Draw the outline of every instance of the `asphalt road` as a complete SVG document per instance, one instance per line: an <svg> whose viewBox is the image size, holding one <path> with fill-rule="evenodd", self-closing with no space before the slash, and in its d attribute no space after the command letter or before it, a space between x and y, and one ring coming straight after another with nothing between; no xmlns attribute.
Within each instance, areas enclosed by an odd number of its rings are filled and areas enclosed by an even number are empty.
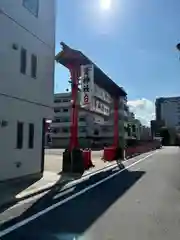
<svg viewBox="0 0 180 240"><path fill-rule="evenodd" d="M56 173L58 173L62 171L62 162L63 154L64 150L62 149L46 149L45 152L45 169L46 171L50 171ZM101 158L103 155L103 151L101 150L99 151L98 149L97 151L93 150L91 153L91 156L93 161L96 166L101 162Z"/></svg>
<svg viewBox="0 0 180 240"><path fill-rule="evenodd" d="M132 162L123 169L116 168L102 174L93 177L75 187L65 190L64 194L57 189L44 195L36 201L20 215L12 220L1 224L0 240L7 240L13 239L20 240L28 239L39 240L73 240L77 239L94 240L118 240L122 239L145 240L170 240L177 240L180 236L180 148L171 147L163 149L142 159L139 158L137 162ZM25 207L25 204L21 204L19 208Z"/></svg>
<svg viewBox="0 0 180 240"><path fill-rule="evenodd" d="M45 149L45 154L48 155L54 155L63 156L64 149ZM91 155L92 153L92 157L101 157L103 153L103 151L101 150L92 150Z"/></svg>

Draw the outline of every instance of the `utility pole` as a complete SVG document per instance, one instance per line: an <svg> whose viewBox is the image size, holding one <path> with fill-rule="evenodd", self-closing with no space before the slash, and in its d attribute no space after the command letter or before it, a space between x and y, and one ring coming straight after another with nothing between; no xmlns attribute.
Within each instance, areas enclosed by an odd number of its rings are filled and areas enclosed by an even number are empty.
<svg viewBox="0 0 180 240"><path fill-rule="evenodd" d="M176 46L177 50L180 51L180 44L179 42Z"/></svg>

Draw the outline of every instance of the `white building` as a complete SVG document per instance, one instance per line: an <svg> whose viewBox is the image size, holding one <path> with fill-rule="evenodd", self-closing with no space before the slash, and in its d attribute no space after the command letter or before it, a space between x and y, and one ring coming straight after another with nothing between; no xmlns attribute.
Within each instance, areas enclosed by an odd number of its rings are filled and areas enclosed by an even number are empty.
<svg viewBox="0 0 180 240"><path fill-rule="evenodd" d="M151 131L150 127L142 125L140 121L141 120L136 119L134 113L128 111L128 115L127 130L127 135L126 139L131 139L142 140L146 141L151 139Z"/></svg>
<svg viewBox="0 0 180 240"><path fill-rule="evenodd" d="M180 97L169 97L165 98L160 98L156 99L156 120L160 121L164 121L166 127L170 129L175 129L178 131L180 131Z"/></svg>
<svg viewBox="0 0 180 240"><path fill-rule="evenodd" d="M0 104L1 108L0 117L0 133L1 137L0 144L0 151L1 155L0 162L0 181L11 179L33 174L40 174L43 170L43 151L44 119L52 116L54 66L55 42L55 4L53 0L0 0L0 28L1 32L0 43Z"/></svg>
<svg viewBox="0 0 180 240"><path fill-rule="evenodd" d="M110 145L113 143L114 129L114 112L112 104L112 100L110 96L106 91L95 84L95 89L92 100L94 105L91 110L80 107L79 112L78 133L79 143L81 147L89 147L94 143L98 145L103 145L105 144ZM67 147L69 142L70 135L71 115L71 93L61 93L55 94L54 103L54 107L55 117L52 124L51 123L52 135L51 133L53 147ZM120 143L124 144L125 133L124 126L126 121L125 116L127 116L126 108L127 102L126 98L121 97L119 104L119 129Z"/></svg>

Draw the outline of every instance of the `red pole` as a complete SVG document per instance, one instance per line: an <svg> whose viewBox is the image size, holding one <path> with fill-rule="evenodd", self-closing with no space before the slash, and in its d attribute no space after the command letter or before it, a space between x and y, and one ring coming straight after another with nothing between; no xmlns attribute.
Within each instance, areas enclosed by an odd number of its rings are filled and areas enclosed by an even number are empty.
<svg viewBox="0 0 180 240"><path fill-rule="evenodd" d="M118 104L119 106L118 101L118 100L116 97L114 100L114 146L117 147L118 147L119 143L119 125L118 110Z"/></svg>
<svg viewBox="0 0 180 240"><path fill-rule="evenodd" d="M78 107L77 103L78 91L79 73L79 69L71 66L69 69L70 69L71 78L72 84L72 102L71 119L70 136L70 150L77 147L78 145Z"/></svg>

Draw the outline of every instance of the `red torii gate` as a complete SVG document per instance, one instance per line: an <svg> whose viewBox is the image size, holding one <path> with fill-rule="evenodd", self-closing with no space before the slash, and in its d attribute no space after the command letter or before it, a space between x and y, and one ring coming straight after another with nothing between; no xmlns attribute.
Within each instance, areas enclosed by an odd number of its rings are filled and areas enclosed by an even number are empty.
<svg viewBox="0 0 180 240"><path fill-rule="evenodd" d="M114 100L114 148L117 149L119 148L119 135L118 116L118 112L119 98L123 96L124 97L128 94L120 87L115 83L100 69L88 58L81 52L77 50L75 50L71 48L64 43L62 41L61 45L62 47L62 51L56 55L55 60L59 63L66 67L70 72L72 84L72 101L71 124L71 130L69 150L71 151L76 148L78 148L78 111L77 100L78 88L80 73L80 69L81 65L93 64L94 68L94 82L108 92Z"/></svg>

